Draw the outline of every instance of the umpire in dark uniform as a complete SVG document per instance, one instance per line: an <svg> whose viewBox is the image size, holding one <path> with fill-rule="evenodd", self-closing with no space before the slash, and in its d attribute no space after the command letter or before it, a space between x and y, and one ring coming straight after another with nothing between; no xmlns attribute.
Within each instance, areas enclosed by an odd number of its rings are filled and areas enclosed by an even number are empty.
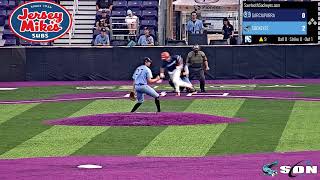
<svg viewBox="0 0 320 180"><path fill-rule="evenodd" d="M210 69L208 65L208 60L204 52L202 51L200 51L200 49L199 45L194 45L192 51L188 53L187 59L186 61L189 67L189 71L190 71L189 77L191 80L196 79L198 79L200 82L200 86L201 92L205 92L205 71L207 71Z"/></svg>

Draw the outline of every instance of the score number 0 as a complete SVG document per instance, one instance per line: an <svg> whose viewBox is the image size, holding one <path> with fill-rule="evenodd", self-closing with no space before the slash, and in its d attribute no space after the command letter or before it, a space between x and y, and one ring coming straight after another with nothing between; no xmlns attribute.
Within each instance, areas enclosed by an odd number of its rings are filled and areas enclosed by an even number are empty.
<svg viewBox="0 0 320 180"><path fill-rule="evenodd" d="M306 31L306 27L304 26L302 26L302 31L305 32ZM306 17L305 13L302 13L302 17L303 19L306 18Z"/></svg>

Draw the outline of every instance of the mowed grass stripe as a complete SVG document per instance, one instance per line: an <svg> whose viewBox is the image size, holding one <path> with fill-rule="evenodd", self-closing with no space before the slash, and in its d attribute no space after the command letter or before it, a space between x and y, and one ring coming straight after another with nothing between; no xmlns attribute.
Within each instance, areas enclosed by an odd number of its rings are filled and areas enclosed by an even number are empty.
<svg viewBox="0 0 320 180"><path fill-rule="evenodd" d="M166 129L157 136L139 155L142 156L204 156L208 151L214 143L219 136L227 126L227 124L217 124L213 125L205 125L183 126L171 126ZM184 111L191 112L209 114L230 117L234 116L245 100L227 100L221 99L219 100L194 100L193 103Z"/></svg>
<svg viewBox="0 0 320 180"><path fill-rule="evenodd" d="M285 128L282 134L281 138L277 147L276 151L292 151L313 150L320 150L320 122L319 124L320 116L320 102L313 102L297 101L294 106L293 110Z"/></svg>
<svg viewBox="0 0 320 180"><path fill-rule="evenodd" d="M190 100L161 100L160 98L161 110L163 112L182 112L187 109L189 105L194 101ZM147 101L143 104L141 106L138 110L138 112L156 112L156 106L153 99L149 101Z"/></svg>
<svg viewBox="0 0 320 180"><path fill-rule="evenodd" d="M77 86L49 86L47 87L23 87L16 89L18 90L10 91L0 91L0 100L25 100L38 99L54 97L54 96L64 94L71 94L99 92L108 92L112 91L115 87L116 86L108 86L104 88L106 89L76 89ZM87 87L85 86L78 86L81 87Z"/></svg>
<svg viewBox="0 0 320 180"><path fill-rule="evenodd" d="M242 106L237 113L236 117L244 118L248 120L248 122L231 124L228 124L228 126L220 136L208 153L208 155L225 154L253 153L262 152L270 152L274 151L278 143L292 110L295 101L256 100L246 100Z"/></svg>
<svg viewBox="0 0 320 180"><path fill-rule="evenodd" d="M111 127L106 131L102 133L94 138L88 143L73 154L74 155L135 155L139 153L151 140L165 128L163 127L157 128L159 127Z"/></svg>
<svg viewBox="0 0 320 180"><path fill-rule="evenodd" d="M51 128L26 141L25 142L0 156L2 158L10 158L33 157L56 156L64 156L69 155L73 153L80 148L86 144L91 141L91 139L108 129L108 127L92 127L70 126L52 126ZM120 109L125 110L129 110L122 107L129 107L129 101L121 100L117 101L107 100L98 100L89 104L73 114L69 117L78 117L80 116L115 112Z"/></svg>
<svg viewBox="0 0 320 180"><path fill-rule="evenodd" d="M33 107L39 104L14 104L12 105L0 105L0 124L8 120Z"/></svg>
<svg viewBox="0 0 320 180"><path fill-rule="evenodd" d="M157 135L163 131L167 127L110 127L108 130L95 137L94 139L74 153L73 155L136 155L140 153ZM169 111L183 111L190 105L192 101L188 100L178 101L170 100L172 101L161 101L162 111L168 112ZM153 101L150 100L145 102L140 108L139 111L148 112L155 112L156 108Z"/></svg>
<svg viewBox="0 0 320 180"><path fill-rule="evenodd" d="M100 133L104 132L107 128L99 127L83 127L77 126L73 127L69 126L55 126L51 128L21 144L1 155L0 154L0 158L16 158L39 157L66 156L71 154L75 151L80 148L91 140L92 138Z"/></svg>
<svg viewBox="0 0 320 180"><path fill-rule="evenodd" d="M84 107L92 101L79 101L77 102L71 102L65 103L67 102L49 103L43 103L36 106L16 116L5 122L0 125L0 137L1 141L0 146L0 155L14 148L18 145L24 142L42 132L52 127L42 123L43 120L51 119L55 119L67 117Z"/></svg>

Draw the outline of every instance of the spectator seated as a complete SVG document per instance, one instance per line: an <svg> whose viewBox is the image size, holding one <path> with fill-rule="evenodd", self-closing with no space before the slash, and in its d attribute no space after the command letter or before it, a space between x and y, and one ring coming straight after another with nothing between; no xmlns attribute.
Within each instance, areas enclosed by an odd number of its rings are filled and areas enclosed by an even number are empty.
<svg viewBox="0 0 320 180"><path fill-rule="evenodd" d="M118 39L120 36L120 39L124 38L127 44L132 35L136 35L139 37L144 34L144 27L147 27L149 29L151 37L156 40L156 36L158 29L158 16L159 0L114 0L113 3L112 11L111 15L112 19L112 24L110 29L112 30L112 38ZM127 15L127 10L131 10L132 14L130 17L133 15L138 21L137 26L130 26L134 23L128 22L129 19ZM113 45L125 45L121 42L115 41L110 43ZM123 26L123 19L116 19L121 17L122 18L126 17L125 23ZM132 29L134 29L137 28L139 32L133 32Z"/></svg>
<svg viewBox="0 0 320 180"><path fill-rule="evenodd" d="M93 30L93 39L95 39L95 37L99 34L100 34L101 27L102 28L107 28L108 32L109 31L110 25L110 12L111 14L110 10L106 9L105 9L101 11L99 11L97 12L96 17L95 24Z"/></svg>
<svg viewBox="0 0 320 180"><path fill-rule="evenodd" d="M108 45L106 46L110 45L110 39L108 33L107 35L107 31L104 27L103 29L102 27L101 32L100 34L96 36L94 43L95 46L104 46Z"/></svg>
<svg viewBox="0 0 320 180"><path fill-rule="evenodd" d="M127 13L128 16L126 16L125 21L127 23L127 27L129 30L129 34L133 34L132 35L136 34L137 28L139 21L138 17L132 14L134 13L130 10L128 10Z"/></svg>
<svg viewBox="0 0 320 180"><path fill-rule="evenodd" d="M97 20L96 25L93 29L93 39L95 39L97 35L99 35L101 33L101 29L104 28L109 32L109 29L110 25L107 21L106 19L100 19L100 21L98 21Z"/></svg>
<svg viewBox="0 0 320 180"><path fill-rule="evenodd" d="M154 46L155 44L155 42L153 36L151 36L150 31L148 27L144 27L144 34L140 36L138 41L137 45L144 46Z"/></svg>

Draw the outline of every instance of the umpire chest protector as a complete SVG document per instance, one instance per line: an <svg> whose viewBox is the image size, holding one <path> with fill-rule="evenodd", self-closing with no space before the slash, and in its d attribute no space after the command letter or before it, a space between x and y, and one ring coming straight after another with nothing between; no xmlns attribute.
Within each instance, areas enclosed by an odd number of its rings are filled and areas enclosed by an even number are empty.
<svg viewBox="0 0 320 180"><path fill-rule="evenodd" d="M188 67L193 68L202 68L203 66L204 59L205 55L203 51L198 51L196 54L194 51L190 51L192 52L189 52L188 57L190 66Z"/></svg>

